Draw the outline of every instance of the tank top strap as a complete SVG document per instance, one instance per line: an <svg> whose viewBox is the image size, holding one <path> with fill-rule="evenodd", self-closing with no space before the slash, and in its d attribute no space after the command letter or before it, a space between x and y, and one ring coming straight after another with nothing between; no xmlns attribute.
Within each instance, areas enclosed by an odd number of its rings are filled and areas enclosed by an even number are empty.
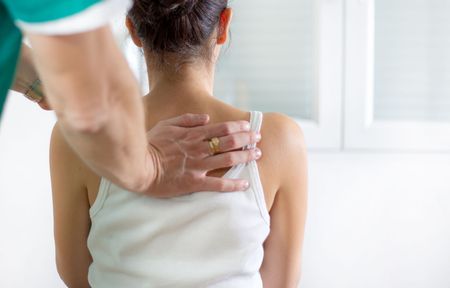
<svg viewBox="0 0 450 288"><path fill-rule="evenodd" d="M250 114L250 121L251 131L259 133L261 129L263 118L263 113L258 111L251 111ZM255 144L251 145L249 145L248 148L253 148L257 145Z"/></svg>
<svg viewBox="0 0 450 288"><path fill-rule="evenodd" d="M258 111L250 111L250 117L249 121L251 129L251 131L259 133L262 125L263 117L263 113ZM247 165L247 164L242 163L232 167L225 175L224 177L229 178L234 178L238 177L238 176ZM252 149L256 147L256 144L251 144L253 145L248 145L243 148L243 150L245 150Z"/></svg>

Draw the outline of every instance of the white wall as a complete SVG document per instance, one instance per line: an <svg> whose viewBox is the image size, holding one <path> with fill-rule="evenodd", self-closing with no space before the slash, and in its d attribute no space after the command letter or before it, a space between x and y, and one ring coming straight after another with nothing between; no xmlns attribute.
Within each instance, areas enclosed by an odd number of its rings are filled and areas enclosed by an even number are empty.
<svg viewBox="0 0 450 288"><path fill-rule="evenodd" d="M440 154L415 154L344 153L342 154L310 154L310 206L304 251L304 266L302 288L450 288L450 183L450 155Z"/></svg>
<svg viewBox="0 0 450 288"><path fill-rule="evenodd" d="M450 287L450 198L450 155L446 154L339 153L310 153L310 204L304 252L304 262L302 288L446 288ZM48 142L54 118L51 113L40 111L36 106L17 95L11 95L0 129L0 225L1 229L0 246L0 287L16 288L29 287L63 287L56 273L53 250L51 197L48 168Z"/></svg>
<svg viewBox="0 0 450 288"><path fill-rule="evenodd" d="M10 288L35 287L63 287L57 275L54 263L54 248L52 230L52 209L48 159L49 138L54 121L53 113L42 111L34 104L17 94L10 94L6 109L0 127L0 225L1 229L0 246L0 287Z"/></svg>

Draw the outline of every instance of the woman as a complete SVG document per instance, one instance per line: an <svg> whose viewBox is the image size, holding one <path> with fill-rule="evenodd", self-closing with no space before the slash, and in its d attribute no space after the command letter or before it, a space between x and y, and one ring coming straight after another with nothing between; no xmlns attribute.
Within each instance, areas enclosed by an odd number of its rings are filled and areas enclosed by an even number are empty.
<svg viewBox="0 0 450 288"><path fill-rule="evenodd" d="M84 165L64 140L58 128L54 129L51 146L51 168L54 203L56 257L59 274L69 287L229 287L233 288L272 287L297 287L300 273L300 261L305 221L307 185L305 147L300 129L295 122L280 114L242 111L213 98L214 69L221 48L227 41L232 12L226 0L136 0L127 18L126 23L135 44L143 49L148 68L151 91L144 99L146 128L151 128L159 121L186 113L208 113L213 121L250 120L255 137L264 139L257 146L265 153L260 161L234 166L226 170L215 170L211 175L217 177L248 179L251 185L247 191L230 193L205 192L167 199L150 198L131 193L97 176ZM219 153L236 144L224 138L219 144L216 139L205 139L205 145L210 145L212 154Z"/></svg>

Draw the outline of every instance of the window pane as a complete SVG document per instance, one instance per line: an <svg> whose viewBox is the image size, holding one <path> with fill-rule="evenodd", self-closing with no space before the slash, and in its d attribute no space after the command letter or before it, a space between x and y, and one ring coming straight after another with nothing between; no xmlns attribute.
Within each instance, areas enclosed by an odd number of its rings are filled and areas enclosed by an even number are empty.
<svg viewBox="0 0 450 288"><path fill-rule="evenodd" d="M450 0L377 0L375 6L375 117L379 119L392 120L411 120L450 121Z"/></svg>
<svg viewBox="0 0 450 288"><path fill-rule="evenodd" d="M247 0L243 1L232 1L231 5L234 10L233 20L231 26L231 39L230 46L224 49L217 69L215 94L230 103L244 109L282 112L298 118L313 119L314 81L315 52L316 48L314 44L314 0L279 0L275 2L271 0Z"/></svg>

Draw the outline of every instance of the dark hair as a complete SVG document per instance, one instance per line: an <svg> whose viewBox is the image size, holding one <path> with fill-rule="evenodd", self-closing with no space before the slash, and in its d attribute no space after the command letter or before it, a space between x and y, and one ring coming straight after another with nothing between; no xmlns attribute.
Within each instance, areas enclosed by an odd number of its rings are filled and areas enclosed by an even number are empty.
<svg viewBox="0 0 450 288"><path fill-rule="evenodd" d="M156 55L159 59L164 61L164 58L167 53L175 54L178 60L187 60L196 57L200 57L209 58L211 51L210 39L213 33L216 29L220 20L220 16L223 10L227 8L228 0L134 0L134 4L128 14L134 25L138 36L143 42L144 48Z"/></svg>

